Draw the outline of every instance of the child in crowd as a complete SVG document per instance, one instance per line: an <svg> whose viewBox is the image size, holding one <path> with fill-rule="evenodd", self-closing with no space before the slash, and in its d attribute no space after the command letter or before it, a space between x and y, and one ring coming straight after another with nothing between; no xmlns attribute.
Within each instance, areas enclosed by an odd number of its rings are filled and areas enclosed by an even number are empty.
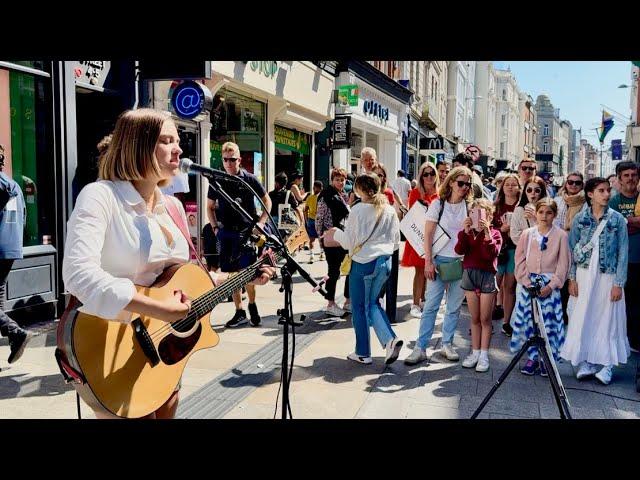
<svg viewBox="0 0 640 480"><path fill-rule="evenodd" d="M560 290L566 279L571 261L567 232L553 225L553 221L557 214L557 204L547 197L535 202L536 226L524 230L520 236L515 255L516 267L515 274L517 282L517 301L512 322L513 334L511 338L510 347L512 352L516 353L534 333L533 302L537 301L540 307L543 322L554 358L558 361L560 350L564 342L565 337ZM541 376L548 376L547 367L538 359L539 353L534 346L528 349L528 360L520 372L526 375L534 375L539 372ZM542 285L538 298L534 301L526 287L532 287L536 281Z"/></svg>
<svg viewBox="0 0 640 480"><path fill-rule="evenodd" d="M492 331L492 314L494 298L497 291L496 277L497 265L497 259L502 243L502 237L501 232L491 226L494 207L489 200L481 198L474 201L472 205L471 216L466 218L463 223L464 230L458 232L458 241L455 247L455 252L460 255L464 255L461 287L465 292L467 303L471 317L472 352L464 359L462 366L466 368L475 368L477 372L486 372L489 368L488 352ZM478 215L475 223L471 218Z"/></svg>

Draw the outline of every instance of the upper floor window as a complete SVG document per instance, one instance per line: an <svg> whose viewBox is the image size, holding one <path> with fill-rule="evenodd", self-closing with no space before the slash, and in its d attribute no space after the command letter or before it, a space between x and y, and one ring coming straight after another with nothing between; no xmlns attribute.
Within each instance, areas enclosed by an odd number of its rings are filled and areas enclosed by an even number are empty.
<svg viewBox="0 0 640 480"><path fill-rule="evenodd" d="M549 126L548 124L544 124L543 129L543 135L548 136L549 134Z"/></svg>

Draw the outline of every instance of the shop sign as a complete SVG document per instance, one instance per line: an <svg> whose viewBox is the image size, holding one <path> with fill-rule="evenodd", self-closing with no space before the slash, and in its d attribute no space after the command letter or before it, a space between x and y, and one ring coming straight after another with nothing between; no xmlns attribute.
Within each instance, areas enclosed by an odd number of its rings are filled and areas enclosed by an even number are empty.
<svg viewBox="0 0 640 480"><path fill-rule="evenodd" d="M250 61L250 67L252 71L256 72L256 71L264 75L268 78L273 78L278 71L279 67L277 61Z"/></svg>
<svg viewBox="0 0 640 480"><path fill-rule="evenodd" d="M109 72L110 68L110 61L78 61L77 65L74 69L74 76L76 81L102 87Z"/></svg>
<svg viewBox="0 0 640 480"><path fill-rule="evenodd" d="M363 110L365 115L371 115L376 118L382 121L389 121L389 108L383 106L377 102L370 100L365 100L363 106Z"/></svg>
<svg viewBox="0 0 640 480"><path fill-rule="evenodd" d="M194 119L200 114L211 111L213 102L213 98L210 91L205 85L192 81L185 81L173 90L171 97L171 104L177 116L184 119Z"/></svg>
<svg viewBox="0 0 640 480"><path fill-rule="evenodd" d="M277 147L285 150L294 151L304 154L310 154L309 142L306 134L298 131L275 125L274 140L277 145Z"/></svg>
<svg viewBox="0 0 640 480"><path fill-rule="evenodd" d="M351 146L351 117L347 115L337 115L333 123L333 128L332 149L349 149Z"/></svg>
<svg viewBox="0 0 640 480"><path fill-rule="evenodd" d="M339 86L338 93L338 101L339 105L344 106L358 106L359 94L358 85L343 85Z"/></svg>

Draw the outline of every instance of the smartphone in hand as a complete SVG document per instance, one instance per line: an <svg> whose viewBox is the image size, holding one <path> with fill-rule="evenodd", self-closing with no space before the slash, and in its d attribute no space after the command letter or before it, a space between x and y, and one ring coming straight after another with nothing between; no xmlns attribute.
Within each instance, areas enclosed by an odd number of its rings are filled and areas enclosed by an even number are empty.
<svg viewBox="0 0 640 480"><path fill-rule="evenodd" d="M486 211L482 208L473 208L470 212L470 216L472 220L472 228L477 231L481 231L483 229L480 225L480 219L486 219Z"/></svg>

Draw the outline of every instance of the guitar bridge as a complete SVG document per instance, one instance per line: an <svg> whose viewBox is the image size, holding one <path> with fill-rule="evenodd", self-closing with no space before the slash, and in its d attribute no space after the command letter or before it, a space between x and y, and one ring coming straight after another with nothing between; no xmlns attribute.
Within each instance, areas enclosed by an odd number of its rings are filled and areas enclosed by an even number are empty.
<svg viewBox="0 0 640 480"><path fill-rule="evenodd" d="M134 329L135 335L144 353L149 360L152 366L156 366L160 361L160 357L146 328L139 318L131 322Z"/></svg>

